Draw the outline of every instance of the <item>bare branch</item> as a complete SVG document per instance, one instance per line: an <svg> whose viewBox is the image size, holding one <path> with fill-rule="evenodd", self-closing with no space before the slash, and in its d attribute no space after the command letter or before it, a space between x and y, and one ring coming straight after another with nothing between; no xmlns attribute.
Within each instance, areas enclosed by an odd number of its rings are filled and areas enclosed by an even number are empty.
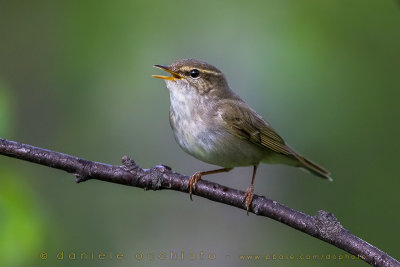
<svg viewBox="0 0 400 267"><path fill-rule="evenodd" d="M61 153L6 140L0 138L0 154L58 169L74 174L78 183L93 179L147 189L158 190L167 189L184 192L188 192L188 177L174 172L167 166L158 165L150 169L142 169L132 160L125 155L122 160L124 165L116 166L90 161ZM333 245L357 257L374 266L400 266L399 262L380 250L354 235L342 226L332 213L320 211L314 217L292 209L274 201L261 196L254 195L250 210L254 214L268 217ZM194 194L211 200L246 210L246 208L242 202L245 192L230 188L208 181L200 180Z"/></svg>

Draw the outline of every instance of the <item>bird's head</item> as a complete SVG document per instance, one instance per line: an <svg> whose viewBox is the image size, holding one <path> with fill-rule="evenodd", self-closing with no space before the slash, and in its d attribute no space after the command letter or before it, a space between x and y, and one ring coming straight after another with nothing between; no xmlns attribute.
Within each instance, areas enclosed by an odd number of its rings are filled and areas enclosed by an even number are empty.
<svg viewBox="0 0 400 267"><path fill-rule="evenodd" d="M167 76L153 75L153 77L163 79L166 81L167 86L170 91L179 90L182 92L188 91L202 95L207 94L213 91L218 95L226 90L230 91L224 75L219 69L205 62L193 59L184 59L173 62L170 66L157 65L153 65L171 74L171 76Z"/></svg>

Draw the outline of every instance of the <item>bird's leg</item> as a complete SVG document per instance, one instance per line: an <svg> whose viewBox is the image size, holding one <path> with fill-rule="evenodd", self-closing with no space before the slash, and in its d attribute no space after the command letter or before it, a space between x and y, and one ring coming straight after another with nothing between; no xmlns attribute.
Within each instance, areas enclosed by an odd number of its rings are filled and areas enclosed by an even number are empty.
<svg viewBox="0 0 400 267"><path fill-rule="evenodd" d="M214 174L222 172L227 172L233 169L231 168L221 168L223 169L218 169L209 171L201 172L197 172L195 173L190 177L188 185L189 189L190 198L192 201L192 193L195 189L196 191L197 183L201 178L201 177L205 175Z"/></svg>
<svg viewBox="0 0 400 267"><path fill-rule="evenodd" d="M253 168L253 173L252 177L251 184L247 189L244 196L243 203L247 204L246 205L247 213L248 216L249 208L250 206L253 198L254 186L254 184L256 173L258 166L259 165L254 165Z"/></svg>

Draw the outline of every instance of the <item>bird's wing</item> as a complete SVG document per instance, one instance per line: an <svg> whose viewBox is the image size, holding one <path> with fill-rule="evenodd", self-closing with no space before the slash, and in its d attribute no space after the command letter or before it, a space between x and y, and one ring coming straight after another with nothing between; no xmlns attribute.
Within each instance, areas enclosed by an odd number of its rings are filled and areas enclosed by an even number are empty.
<svg viewBox="0 0 400 267"><path fill-rule="evenodd" d="M296 155L292 149L286 145L283 139L273 130L271 126L258 115L255 111L248 107L246 103L241 102L223 101L218 108L218 114L225 123L226 129L233 134L241 139L245 139L257 145L281 154L290 156L294 156Z"/></svg>
<svg viewBox="0 0 400 267"><path fill-rule="evenodd" d="M239 138L247 140L259 146L289 157L298 161L299 165L309 170L318 176L331 180L329 172L320 166L305 158L299 155L285 143L283 139L278 135L266 121L253 110L247 106L244 102L240 102L224 101L219 105L218 114L225 123L225 126L227 130Z"/></svg>

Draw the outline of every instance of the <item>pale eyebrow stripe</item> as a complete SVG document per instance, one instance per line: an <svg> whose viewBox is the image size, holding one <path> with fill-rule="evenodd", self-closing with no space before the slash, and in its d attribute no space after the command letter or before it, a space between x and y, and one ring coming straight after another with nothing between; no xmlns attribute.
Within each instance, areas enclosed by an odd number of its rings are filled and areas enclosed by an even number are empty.
<svg viewBox="0 0 400 267"><path fill-rule="evenodd" d="M208 70L200 69L200 71L208 74L213 74L217 76L223 75L221 74L223 73L212 71L213 70Z"/></svg>
<svg viewBox="0 0 400 267"><path fill-rule="evenodd" d="M197 69L201 72L208 74L212 74L218 76L222 75L222 73L211 70L204 69L200 68L195 68ZM191 67L185 66L180 69L183 71L189 71L195 67Z"/></svg>

